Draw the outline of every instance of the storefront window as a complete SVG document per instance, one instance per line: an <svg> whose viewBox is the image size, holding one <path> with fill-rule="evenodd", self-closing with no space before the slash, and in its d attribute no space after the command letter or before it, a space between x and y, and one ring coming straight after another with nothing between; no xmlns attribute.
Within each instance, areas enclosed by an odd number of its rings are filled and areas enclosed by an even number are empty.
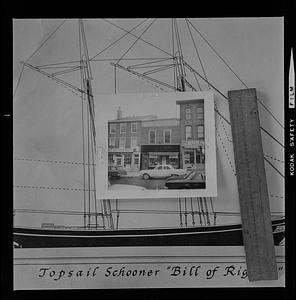
<svg viewBox="0 0 296 300"><path fill-rule="evenodd" d="M198 153L197 151L196 158L196 163L199 164L204 164L205 162L205 155L201 153Z"/></svg>
<svg viewBox="0 0 296 300"><path fill-rule="evenodd" d="M149 155L149 168L154 168L156 165L161 164L160 158L156 155Z"/></svg>
<svg viewBox="0 0 296 300"><path fill-rule="evenodd" d="M174 167L175 168L179 168L179 160L178 155L174 156L169 156L168 163L170 165Z"/></svg>
<svg viewBox="0 0 296 300"><path fill-rule="evenodd" d="M164 144L170 144L171 142L171 130L164 130Z"/></svg>
<svg viewBox="0 0 296 300"><path fill-rule="evenodd" d="M137 165L139 164L139 154L134 154L134 164Z"/></svg>
<svg viewBox="0 0 296 300"><path fill-rule="evenodd" d="M124 166L130 167L132 162L132 155L130 154L125 154L124 157Z"/></svg>
<svg viewBox="0 0 296 300"><path fill-rule="evenodd" d="M192 119L191 118L191 109L190 108L186 108L185 111L185 116L186 120Z"/></svg>
<svg viewBox="0 0 296 300"><path fill-rule="evenodd" d="M202 125L198 125L197 128L197 138L204 138L204 126Z"/></svg>
<svg viewBox="0 0 296 300"><path fill-rule="evenodd" d="M150 130L149 133L149 144L156 144L156 131L154 130Z"/></svg>
<svg viewBox="0 0 296 300"><path fill-rule="evenodd" d="M108 165L111 166L115 164L114 157L113 159L113 154L110 154L109 152L108 157Z"/></svg>
<svg viewBox="0 0 296 300"><path fill-rule="evenodd" d="M184 163L187 164L194 164L194 152L193 150L191 151L185 151L184 154Z"/></svg>
<svg viewBox="0 0 296 300"><path fill-rule="evenodd" d="M188 139L192 139L192 127L190 126L186 126L185 129L185 138L186 142Z"/></svg>

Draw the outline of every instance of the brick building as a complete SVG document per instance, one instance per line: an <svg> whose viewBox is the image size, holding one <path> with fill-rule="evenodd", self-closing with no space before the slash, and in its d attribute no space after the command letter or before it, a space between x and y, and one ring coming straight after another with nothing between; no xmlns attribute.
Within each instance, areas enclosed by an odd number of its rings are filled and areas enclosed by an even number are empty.
<svg viewBox="0 0 296 300"><path fill-rule="evenodd" d="M205 152L204 139L205 135L204 124L204 99L198 99L196 100L188 100L176 101L177 105L180 105L180 168L188 168L193 167L200 170L205 170Z"/></svg>
<svg viewBox="0 0 296 300"><path fill-rule="evenodd" d="M108 166L119 166L128 171L138 171L144 169L150 169L154 167L158 164L169 164L176 168L195 168L201 170L205 170L205 153L204 138L205 134L204 125L204 100L201 99L197 100L187 100L177 101L176 104L180 106L180 118L174 118L160 119L155 115L137 116L123 117L119 106L116 119L108 121Z"/></svg>
<svg viewBox="0 0 296 300"><path fill-rule="evenodd" d="M152 120L158 117L154 115L140 116L122 117L122 112L119 106L117 113L117 118L113 120L108 121L108 165L122 167L128 171L138 171L140 168L140 148L142 132L142 128L141 124L143 120Z"/></svg>
<svg viewBox="0 0 296 300"><path fill-rule="evenodd" d="M141 149L141 169L150 169L154 167L158 164L170 164L176 168L180 168L180 120L176 118L170 118L166 119L160 119L148 120L142 121Z"/></svg>

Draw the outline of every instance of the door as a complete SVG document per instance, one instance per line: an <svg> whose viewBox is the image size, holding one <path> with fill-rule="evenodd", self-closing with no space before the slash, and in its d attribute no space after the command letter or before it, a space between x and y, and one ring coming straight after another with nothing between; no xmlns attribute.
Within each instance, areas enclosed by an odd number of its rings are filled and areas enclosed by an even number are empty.
<svg viewBox="0 0 296 300"><path fill-rule="evenodd" d="M115 160L116 166L123 166L123 155L116 155L116 159Z"/></svg>
<svg viewBox="0 0 296 300"><path fill-rule="evenodd" d="M184 153L184 157L183 166L185 169L189 168L187 169L192 169L194 167L195 163L195 158L194 151L193 149L191 150L185 150Z"/></svg>

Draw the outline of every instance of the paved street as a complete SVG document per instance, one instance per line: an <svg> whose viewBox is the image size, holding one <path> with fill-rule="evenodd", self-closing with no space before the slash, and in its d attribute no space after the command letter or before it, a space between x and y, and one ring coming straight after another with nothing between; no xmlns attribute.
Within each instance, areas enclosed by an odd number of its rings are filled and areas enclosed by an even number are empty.
<svg viewBox="0 0 296 300"><path fill-rule="evenodd" d="M165 188L164 184L166 180L167 179L151 179L145 180L140 177L122 177L118 179L111 179L109 180L111 184L120 184L135 185L144 187L147 189L163 189Z"/></svg>

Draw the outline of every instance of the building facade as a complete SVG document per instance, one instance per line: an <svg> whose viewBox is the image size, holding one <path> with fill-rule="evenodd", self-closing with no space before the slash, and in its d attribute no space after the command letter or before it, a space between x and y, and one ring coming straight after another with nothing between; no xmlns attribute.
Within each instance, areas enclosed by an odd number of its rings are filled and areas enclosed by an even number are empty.
<svg viewBox="0 0 296 300"><path fill-rule="evenodd" d="M204 99L198 99L196 100L190 100L176 101L177 105L180 105L180 164L181 168L194 168L200 170L205 170L205 138L204 115Z"/></svg>
<svg viewBox="0 0 296 300"><path fill-rule="evenodd" d="M152 120L158 117L153 115L146 116L142 116L122 117L122 112L119 106L117 113L117 118L113 120L108 121L108 166L114 166L121 167L127 171L136 171L140 170L140 148L142 132L142 124L141 126L143 120Z"/></svg>
<svg viewBox="0 0 296 300"><path fill-rule="evenodd" d="M205 148L204 109L204 100L187 100L177 101L176 104L180 106L180 118L174 118L160 119L155 115L123 117L120 107L118 110L116 119L108 121L108 166L114 166L121 167L128 171L137 171L145 169L151 169L160 164L168 164L176 168L196 169L205 171Z"/></svg>
<svg viewBox="0 0 296 300"><path fill-rule="evenodd" d="M176 118L170 118L168 119L163 119L147 120L142 122L141 149L141 162L140 169L150 169L154 168L158 164L169 164L176 168L180 168L180 120Z"/></svg>

